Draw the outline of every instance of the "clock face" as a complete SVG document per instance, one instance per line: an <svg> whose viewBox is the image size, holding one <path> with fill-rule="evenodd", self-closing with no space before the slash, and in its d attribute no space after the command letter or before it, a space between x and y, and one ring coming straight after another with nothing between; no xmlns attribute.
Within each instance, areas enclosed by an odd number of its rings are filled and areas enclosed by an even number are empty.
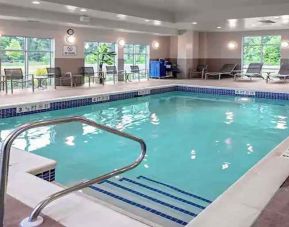
<svg viewBox="0 0 289 227"><path fill-rule="evenodd" d="M67 30L67 34L69 35L73 35L74 34L74 30L70 28L70 29Z"/></svg>

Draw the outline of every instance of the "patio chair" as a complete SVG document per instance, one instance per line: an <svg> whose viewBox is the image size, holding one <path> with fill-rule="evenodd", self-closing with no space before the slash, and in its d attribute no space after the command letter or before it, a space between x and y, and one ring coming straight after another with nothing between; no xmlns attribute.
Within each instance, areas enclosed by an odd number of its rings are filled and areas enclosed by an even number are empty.
<svg viewBox="0 0 289 227"><path fill-rule="evenodd" d="M34 76L33 74L23 75L23 72L21 68L11 68L9 69L4 69L5 76L5 80L7 81L6 85L7 87L7 83L10 83L11 88L11 92L13 95L14 86L17 85L21 85L21 88L28 87L26 86L31 85L33 93L34 91ZM6 87L6 93L8 92L8 88Z"/></svg>
<svg viewBox="0 0 289 227"><path fill-rule="evenodd" d="M266 81L268 82L274 78L276 78L280 80L281 81L283 80L285 83L288 78L289 80L289 63L285 63L283 64L282 64L279 70L278 74L272 74L272 72L267 72L267 76Z"/></svg>
<svg viewBox="0 0 289 227"><path fill-rule="evenodd" d="M91 80L94 84L97 79L100 84L104 84L104 82L105 78L102 73L101 75L99 72L95 72L93 67L81 67L80 69L80 73L82 74L84 78L86 77L88 78L89 86L90 88L91 82Z"/></svg>
<svg viewBox="0 0 289 227"><path fill-rule="evenodd" d="M51 75L54 74L55 80L55 87L58 86L70 86L72 87L74 83L73 78L67 74L68 75L63 75L61 71L61 69L60 67L56 67L54 68L45 68L47 69L47 73Z"/></svg>
<svg viewBox="0 0 289 227"><path fill-rule="evenodd" d="M251 81L253 77L254 78L260 78L265 79L265 78L262 74L263 63L250 63L246 72L247 73L236 73L234 76L234 80L237 80L239 78L244 78L242 77L250 78Z"/></svg>
<svg viewBox="0 0 289 227"><path fill-rule="evenodd" d="M204 79L206 71L207 71L208 67L208 65L204 65L200 64L199 66L198 64L195 70L191 69L189 72L189 78L197 78L201 77L199 78Z"/></svg>
<svg viewBox="0 0 289 227"><path fill-rule="evenodd" d="M209 72L205 73L205 79L208 79L208 77L216 77L220 80L223 75L228 75L233 77L234 72L235 68L236 70L237 64L224 64L220 70L219 72Z"/></svg>
<svg viewBox="0 0 289 227"><path fill-rule="evenodd" d="M127 72L126 79L127 80L131 81L129 79L129 75L132 75L134 77L136 74L139 81L140 81L142 75L145 75L146 78L149 78L147 77L147 73L146 69L140 70L138 65L131 65L130 67L130 71L128 74Z"/></svg>
<svg viewBox="0 0 289 227"><path fill-rule="evenodd" d="M125 81L125 71L123 70L117 70L116 66L106 66L106 75L112 75L113 77L114 84L116 80L115 81L115 77L117 77L117 81Z"/></svg>

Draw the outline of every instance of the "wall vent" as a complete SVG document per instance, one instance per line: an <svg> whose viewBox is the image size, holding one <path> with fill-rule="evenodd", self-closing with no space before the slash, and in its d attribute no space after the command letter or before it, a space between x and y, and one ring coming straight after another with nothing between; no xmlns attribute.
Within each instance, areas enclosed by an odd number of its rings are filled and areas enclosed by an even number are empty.
<svg viewBox="0 0 289 227"><path fill-rule="evenodd" d="M277 22L272 20L266 19L263 20L261 20L258 22L265 24L274 24Z"/></svg>

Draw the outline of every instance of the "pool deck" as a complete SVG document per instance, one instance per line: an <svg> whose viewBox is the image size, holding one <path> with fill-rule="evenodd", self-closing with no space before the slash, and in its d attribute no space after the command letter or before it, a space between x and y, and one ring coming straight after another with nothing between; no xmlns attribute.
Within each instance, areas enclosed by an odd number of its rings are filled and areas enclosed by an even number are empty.
<svg viewBox="0 0 289 227"><path fill-rule="evenodd" d="M271 200L253 225L252 227L285 227L289 226L289 218L288 214L289 204L289 178L287 178L287 179L274 196Z"/></svg>
<svg viewBox="0 0 289 227"><path fill-rule="evenodd" d="M217 80L199 80L151 80L143 82L120 83L115 85L96 85L92 87L78 87L74 88L66 87L60 87L56 89L36 90L34 94L29 90L18 90L13 94L6 94L3 92L0 93L0 108L5 106L16 105L21 103L46 101L64 98L86 96L112 92L122 92L131 90L144 89L150 87L154 87L179 84L180 85L211 86L215 87L242 88L252 90L280 92L289 92L289 83L277 83L277 82L266 84L264 80L248 81L240 81L236 82L231 79ZM277 192L271 200L253 225L255 227L267 227L271 226L278 227L289 226L289 218L287 215L289 204L289 178ZM14 210L27 213L29 212L29 206L33 206L36 201L30 202L26 201L25 205L14 199L9 196L7 209ZM18 222L18 217L13 217L13 215L6 217L7 226L14 226L15 220ZM49 226L62 226L48 219ZM288 161L282 160L283 167L287 172ZM21 194L17 199L23 201L26 196ZM143 224L130 220L134 225L145 226ZM10 195L16 194L17 187L13 187L14 189ZM37 180L40 185L45 183L41 180ZM280 159L281 150L276 157ZM19 186L19 182L14 181L18 187ZM198 225L201 226L211 226L209 225ZM245 226L243 222L240 226ZM52 213L47 212L48 216ZM288 177L288 173L287 175L283 181ZM119 219L124 218L121 215ZM197 222L190 224L199 224ZM265 181L263 185L267 185ZM288 144L286 141L286 148ZM53 218L57 219L55 215ZM273 193L274 189L270 192ZM115 212L114 215L118 216ZM98 206L97 211L99 212Z"/></svg>
<svg viewBox="0 0 289 227"><path fill-rule="evenodd" d="M4 91L0 92L0 106L14 105L22 103L31 102L38 102L55 99L72 97L95 95L103 93L114 92L120 92L138 89L143 89L147 87L162 86L167 85L182 84L186 85L207 86L221 87L234 88L241 88L253 90L257 90L277 92L289 92L289 83L272 82L267 85L264 80L242 81L235 81L231 79L213 80L205 80L196 79L192 80L152 80L140 82L119 83L114 85L95 85L91 87L84 86L80 87L57 87L56 90L52 88L47 89L43 90L36 89L34 94L31 89L17 90L14 91L14 94L6 94Z"/></svg>

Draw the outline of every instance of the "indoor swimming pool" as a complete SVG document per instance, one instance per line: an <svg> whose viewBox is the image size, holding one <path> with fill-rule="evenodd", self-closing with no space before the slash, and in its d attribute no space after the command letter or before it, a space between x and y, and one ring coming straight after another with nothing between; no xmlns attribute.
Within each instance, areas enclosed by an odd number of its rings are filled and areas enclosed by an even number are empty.
<svg viewBox="0 0 289 227"><path fill-rule="evenodd" d="M241 97L221 96L180 92L169 92L162 94L154 95L70 109L61 110L11 118L1 119L0 125L1 141L15 128L27 122L71 116L82 116L100 123L137 136L143 139L147 145L147 154L143 162L135 169L106 183L112 187L116 187L138 195L135 191L137 187L144 187L141 194L149 197L158 192L163 195L169 190L188 192L200 201L195 203L194 209L202 210L219 196L260 160L289 135L288 123L289 109L289 102ZM49 126L31 130L21 135L16 141L14 146L32 153L52 159L57 161L56 172L56 182L66 186L70 186L83 180L90 179L128 164L135 160L139 154L139 146L132 142L79 123L71 123L62 125ZM186 206L181 209L174 211L184 213L192 218L201 211L190 210ZM105 190L102 183L96 191L101 193ZM178 194L180 204L184 199ZM108 196L114 197L109 194L103 193ZM187 196L186 201L191 201Z"/></svg>

